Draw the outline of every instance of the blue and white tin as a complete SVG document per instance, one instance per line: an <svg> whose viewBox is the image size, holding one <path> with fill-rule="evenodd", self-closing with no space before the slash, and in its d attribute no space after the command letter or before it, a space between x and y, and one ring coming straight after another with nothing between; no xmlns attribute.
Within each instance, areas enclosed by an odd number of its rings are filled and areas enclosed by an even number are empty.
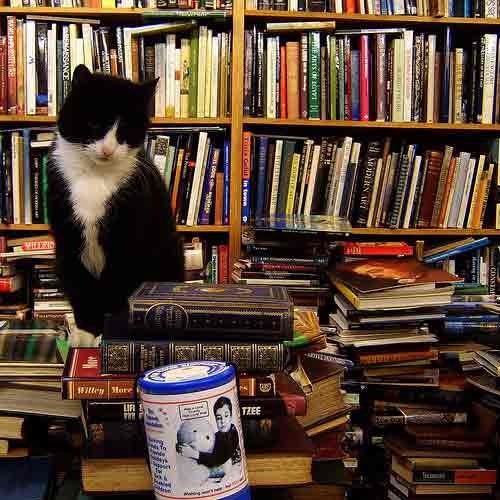
<svg viewBox="0 0 500 500"><path fill-rule="evenodd" d="M250 500L250 493L234 367L223 362L207 361L196 361L171 365L147 371L139 381L140 392L144 410L144 418L154 490L157 500L170 499L201 498L205 500Z"/></svg>

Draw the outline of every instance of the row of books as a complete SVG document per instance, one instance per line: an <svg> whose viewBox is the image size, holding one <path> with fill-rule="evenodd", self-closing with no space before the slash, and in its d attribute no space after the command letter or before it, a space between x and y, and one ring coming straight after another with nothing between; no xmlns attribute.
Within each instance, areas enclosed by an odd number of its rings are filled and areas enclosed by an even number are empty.
<svg viewBox="0 0 500 500"><path fill-rule="evenodd" d="M244 111L247 115L271 118L409 122L496 123L500 120L500 97L497 92L498 80L498 34L489 34L453 42L451 29L447 27L443 34L415 32L405 28L387 28L338 30L333 34L316 31L322 25L322 30L328 30L328 22L312 23L311 31L307 31L307 23L268 23L266 32L255 27L245 31L245 77ZM298 24L295 30L291 31L292 24Z"/></svg>
<svg viewBox="0 0 500 500"><path fill-rule="evenodd" d="M197 237L189 241L184 241L185 271L185 281L191 283L204 283L223 284L229 282L229 257L227 244L214 244L209 241L204 241Z"/></svg>
<svg viewBox="0 0 500 500"><path fill-rule="evenodd" d="M16 8L23 7L61 7L76 8L80 7L87 8L103 8L107 9L118 8L135 8L133 7L154 9L154 8L174 10L175 11L180 10L184 16L189 15L190 11L198 11L192 13L197 17L201 17L205 13L210 13L216 10L232 10L232 0L42 0L38 2L34 0L10 0L9 5Z"/></svg>
<svg viewBox="0 0 500 500"><path fill-rule="evenodd" d="M410 0L404 2L400 0L383 0L379 2L371 0L246 0L246 9L294 11L329 12L340 14L351 14L394 15L410 15L444 17L493 18L498 18L499 12L497 2L489 0L474 1L470 0L442 0L434 2L423 0Z"/></svg>
<svg viewBox="0 0 500 500"><path fill-rule="evenodd" d="M198 27L195 20L182 22L130 27L99 27L100 20L72 19L72 23L60 23L56 17L49 22L35 15L29 15L26 19L7 16L6 35L0 36L0 113L33 115L38 114L55 116L62 105L71 88L71 76L78 64L84 64L92 71L98 71L138 81L159 79L152 112L154 116L174 118L185 117L211 118L227 116L230 108L230 72L231 34L222 30L214 31L211 27L203 26Z"/></svg>
<svg viewBox="0 0 500 500"><path fill-rule="evenodd" d="M158 168L165 182L170 194L172 209L178 224L192 225L229 224L230 182L230 141L224 137L225 128L211 127L205 129L151 129L148 133L145 146L146 152Z"/></svg>
<svg viewBox="0 0 500 500"><path fill-rule="evenodd" d="M484 225L491 190L496 195L491 187L497 178L494 140L491 153L471 153L451 145L439 146L411 144L390 138L370 140L362 140L350 137L328 137L314 138L259 135L243 132L242 223L247 224L253 219L299 215L323 214L347 218L354 225L361 227L425 228L432 227L480 228ZM499 223L492 214L491 225ZM490 205L496 208L495 196Z"/></svg>

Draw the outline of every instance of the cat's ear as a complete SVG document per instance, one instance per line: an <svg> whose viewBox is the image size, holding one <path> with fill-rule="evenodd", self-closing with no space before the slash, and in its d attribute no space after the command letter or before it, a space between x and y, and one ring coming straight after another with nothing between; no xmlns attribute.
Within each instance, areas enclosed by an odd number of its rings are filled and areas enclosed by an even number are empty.
<svg viewBox="0 0 500 500"><path fill-rule="evenodd" d="M154 96L156 91L156 87L159 80L159 78L149 80L141 84L141 91L143 95L146 102L147 103L148 103L152 100Z"/></svg>
<svg viewBox="0 0 500 500"><path fill-rule="evenodd" d="M92 77L92 75L88 68L84 65L80 63L75 69L73 73L72 84L72 88L78 87L84 85L90 81Z"/></svg>

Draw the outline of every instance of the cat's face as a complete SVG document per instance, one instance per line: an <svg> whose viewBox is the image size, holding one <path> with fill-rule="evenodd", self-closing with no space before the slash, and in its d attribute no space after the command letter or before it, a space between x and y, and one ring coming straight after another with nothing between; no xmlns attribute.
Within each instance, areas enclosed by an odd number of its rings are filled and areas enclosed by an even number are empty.
<svg viewBox="0 0 500 500"><path fill-rule="evenodd" d="M148 113L149 105L154 95L157 80L141 84L99 73L92 74L84 65L79 65L74 71L71 91L64 103L59 114L58 127L60 135L98 166L106 167L136 155L145 138L146 131L150 123Z"/></svg>

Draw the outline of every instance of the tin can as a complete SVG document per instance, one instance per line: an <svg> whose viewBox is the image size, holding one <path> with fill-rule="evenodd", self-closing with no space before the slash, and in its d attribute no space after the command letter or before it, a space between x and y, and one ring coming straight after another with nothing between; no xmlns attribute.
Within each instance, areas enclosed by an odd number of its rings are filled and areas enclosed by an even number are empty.
<svg viewBox="0 0 500 500"><path fill-rule="evenodd" d="M202 498L206 500L250 500L250 496L235 372L234 367L224 362L206 361L197 361L175 364L147 371L139 381L140 393L143 405L145 426L154 492L157 499Z"/></svg>

